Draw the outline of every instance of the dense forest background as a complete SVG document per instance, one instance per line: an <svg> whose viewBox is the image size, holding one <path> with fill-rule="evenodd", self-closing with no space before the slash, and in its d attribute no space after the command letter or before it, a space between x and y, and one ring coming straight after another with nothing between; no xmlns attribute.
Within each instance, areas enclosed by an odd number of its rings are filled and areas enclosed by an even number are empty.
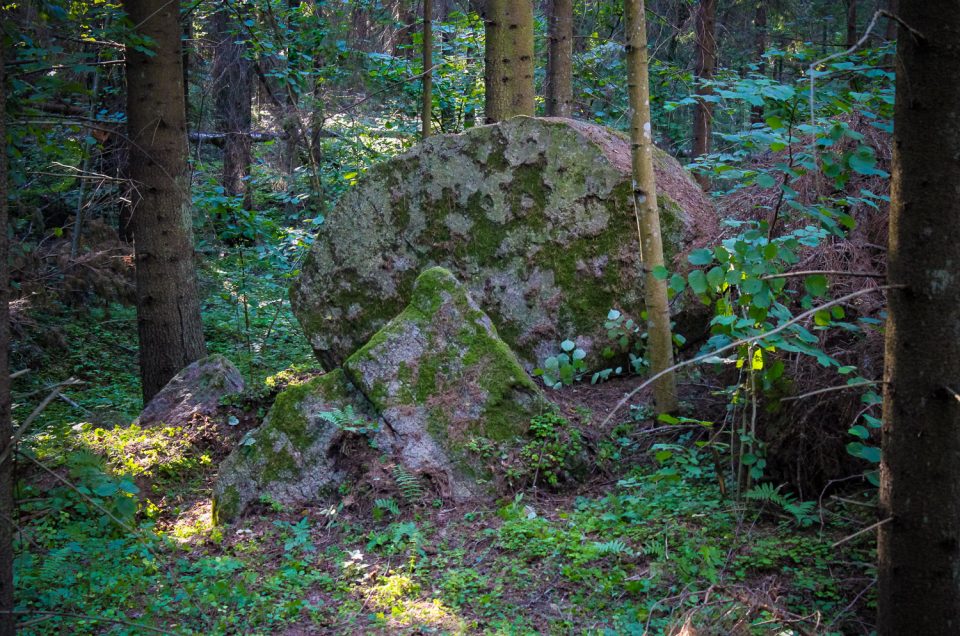
<svg viewBox="0 0 960 636"><path fill-rule="evenodd" d="M530 89L516 112L490 96L490 2L379 0L247 0L178 2L181 52L177 60L137 29L165 4L54 1L13 3L2 10L9 235L11 400L15 451L13 520L14 617L22 633L498 633L867 634L875 630L878 504L886 278L898 12L895 0L651 0L646 3L651 128L656 145L684 165L717 209L718 235L654 271L674 302L694 303L709 314L704 331L676 334L679 407L658 415L645 383L651 365L644 319L628 320L613 306L595 308L621 362L587 368L573 339L565 342L533 372L564 417L534 425L529 442L499 457L513 493L488 505L455 505L412 475L383 470L384 483L346 483L323 505L294 508L267 499L235 525L213 524L209 494L219 464L263 420L279 392L323 372L291 309L288 290L338 202L375 167L435 136L461 133L517 114L568 117L629 133L628 34L622 2L534 1ZM144 145L164 132L133 125L132 99L163 100L163 81L182 87L187 150L190 246L160 241L171 264L162 294L187 295L195 273L201 324L187 359L160 343L153 363L143 357L144 266L134 256L148 236L132 210L147 179L168 169L144 158ZM202 422L135 422L147 401L179 370L205 353L226 355L238 368L246 389L220 400ZM161 78L134 74L163 57L180 74ZM362 438L364 427L348 420L337 425ZM523 79L525 65L505 65Z"/></svg>

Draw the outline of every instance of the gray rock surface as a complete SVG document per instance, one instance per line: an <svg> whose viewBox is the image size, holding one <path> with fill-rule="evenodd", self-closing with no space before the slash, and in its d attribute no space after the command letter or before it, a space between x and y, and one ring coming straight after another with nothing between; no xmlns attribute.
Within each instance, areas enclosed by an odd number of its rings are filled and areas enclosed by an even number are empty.
<svg viewBox="0 0 960 636"><path fill-rule="evenodd" d="M340 369L298 384L292 385L279 394L261 426L249 432L221 465L213 494L213 517L216 524L236 519L254 502L274 503L284 505L315 501L327 490L336 488L344 478L337 446L347 432L345 427L366 426L382 431L382 425L369 404L348 381Z"/></svg>
<svg viewBox="0 0 960 636"><path fill-rule="evenodd" d="M239 393L244 390L244 381L240 372L227 358L221 355L211 355L189 365L168 382L166 386L150 400L135 423L145 427L156 425L179 426L187 427L197 418L215 415L221 398L228 395Z"/></svg>

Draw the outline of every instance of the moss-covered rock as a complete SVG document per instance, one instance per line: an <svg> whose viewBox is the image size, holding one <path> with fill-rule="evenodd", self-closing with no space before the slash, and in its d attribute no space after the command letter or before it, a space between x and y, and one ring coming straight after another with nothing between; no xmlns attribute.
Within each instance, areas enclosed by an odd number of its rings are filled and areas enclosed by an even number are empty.
<svg viewBox="0 0 960 636"><path fill-rule="evenodd" d="M258 428L248 433L221 465L213 496L213 517L217 524L237 518L252 502L263 501L281 504L293 504L315 501L327 490L335 489L344 478L337 447L345 433L365 425L375 431L383 429L370 404L347 380L341 369L289 387L278 395L263 424Z"/></svg>
<svg viewBox="0 0 960 636"><path fill-rule="evenodd" d="M578 343L594 357L607 343L602 321L611 307L637 317L642 309L642 280L635 218L631 201L630 152L628 139L604 128L570 120L519 117L493 125L475 128L461 135L434 136L410 152L374 166L329 214L290 294L294 310L324 367L335 368L408 304L416 276L428 266L442 265L467 285L473 297L498 326L501 336L528 369L557 351L561 340L578 336ZM715 235L716 219L708 200L675 160L658 152L656 164L667 256L673 257Z"/></svg>
<svg viewBox="0 0 960 636"><path fill-rule="evenodd" d="M528 430L530 419L546 409L542 395L486 315L449 271L435 266L418 277L413 288L409 305L345 362L344 370L354 385L367 396L386 423L393 437L391 444L395 459L412 472L429 475L443 493L461 499L484 494L493 474L467 447L469 439L478 437L500 442L518 439Z"/></svg>

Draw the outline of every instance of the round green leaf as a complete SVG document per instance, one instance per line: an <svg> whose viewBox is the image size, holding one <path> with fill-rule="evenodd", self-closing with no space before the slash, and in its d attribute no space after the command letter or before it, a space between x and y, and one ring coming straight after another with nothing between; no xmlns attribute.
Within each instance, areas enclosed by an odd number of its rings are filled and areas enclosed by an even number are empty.
<svg viewBox="0 0 960 636"><path fill-rule="evenodd" d="M828 284L826 276L819 274L806 277L804 283L806 291L812 296L817 297L823 296L827 290Z"/></svg>
<svg viewBox="0 0 960 636"><path fill-rule="evenodd" d="M713 258L713 252L710 250L705 248L703 249L698 249L691 252L688 257L688 260L691 264L700 266L702 265L706 265L712 262Z"/></svg>
<svg viewBox="0 0 960 636"><path fill-rule="evenodd" d="M688 277L688 282L692 290L697 294L704 294L708 288L708 281L702 270L693 270Z"/></svg>

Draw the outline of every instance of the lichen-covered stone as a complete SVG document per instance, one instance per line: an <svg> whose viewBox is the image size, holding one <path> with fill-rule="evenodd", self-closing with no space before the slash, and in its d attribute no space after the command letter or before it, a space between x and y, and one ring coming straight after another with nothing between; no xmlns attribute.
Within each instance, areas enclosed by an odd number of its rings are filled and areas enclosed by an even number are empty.
<svg viewBox="0 0 960 636"><path fill-rule="evenodd" d="M196 419L210 416L216 413L221 397L242 392L244 388L244 382L240 371L224 356L214 354L192 363L171 379L164 388L151 399L135 422L144 427L159 425L189 427Z"/></svg>
<svg viewBox="0 0 960 636"><path fill-rule="evenodd" d="M539 391L508 346L500 338L492 322L449 271L436 266L419 275L413 288L409 305L345 362L344 370L354 385L370 400L393 434L392 448L395 459L411 471L430 475L445 493L459 500L481 494L488 489L481 484L493 475L466 449L469 438L478 437L500 442L518 439L526 432L531 418L543 412L546 406Z"/></svg>
<svg viewBox="0 0 960 636"><path fill-rule="evenodd" d="M519 117L498 124L475 128L461 135L434 136L410 152L374 166L329 214L291 292L292 305L322 364L329 369L338 366L407 305L417 273L435 264L450 269L497 325L501 336L528 369L557 351L560 341L578 336L578 344L589 352L591 362L607 343L602 321L611 307L637 317L643 305L640 253L631 194L629 142L625 137L601 127L569 120ZM692 245L705 243L715 235L716 219L707 199L678 163L663 153L656 153L656 166L665 247L668 258L678 256Z"/></svg>
<svg viewBox="0 0 960 636"><path fill-rule="evenodd" d="M279 394L261 426L248 433L221 465L213 496L213 517L217 524L237 518L251 503L263 500L285 505L316 501L325 489L336 488L344 477L339 465L336 446L345 432L342 426L323 417L324 413L352 413L356 419L370 422L373 428L383 428L370 405L347 380L340 369L298 384L292 385Z"/></svg>

